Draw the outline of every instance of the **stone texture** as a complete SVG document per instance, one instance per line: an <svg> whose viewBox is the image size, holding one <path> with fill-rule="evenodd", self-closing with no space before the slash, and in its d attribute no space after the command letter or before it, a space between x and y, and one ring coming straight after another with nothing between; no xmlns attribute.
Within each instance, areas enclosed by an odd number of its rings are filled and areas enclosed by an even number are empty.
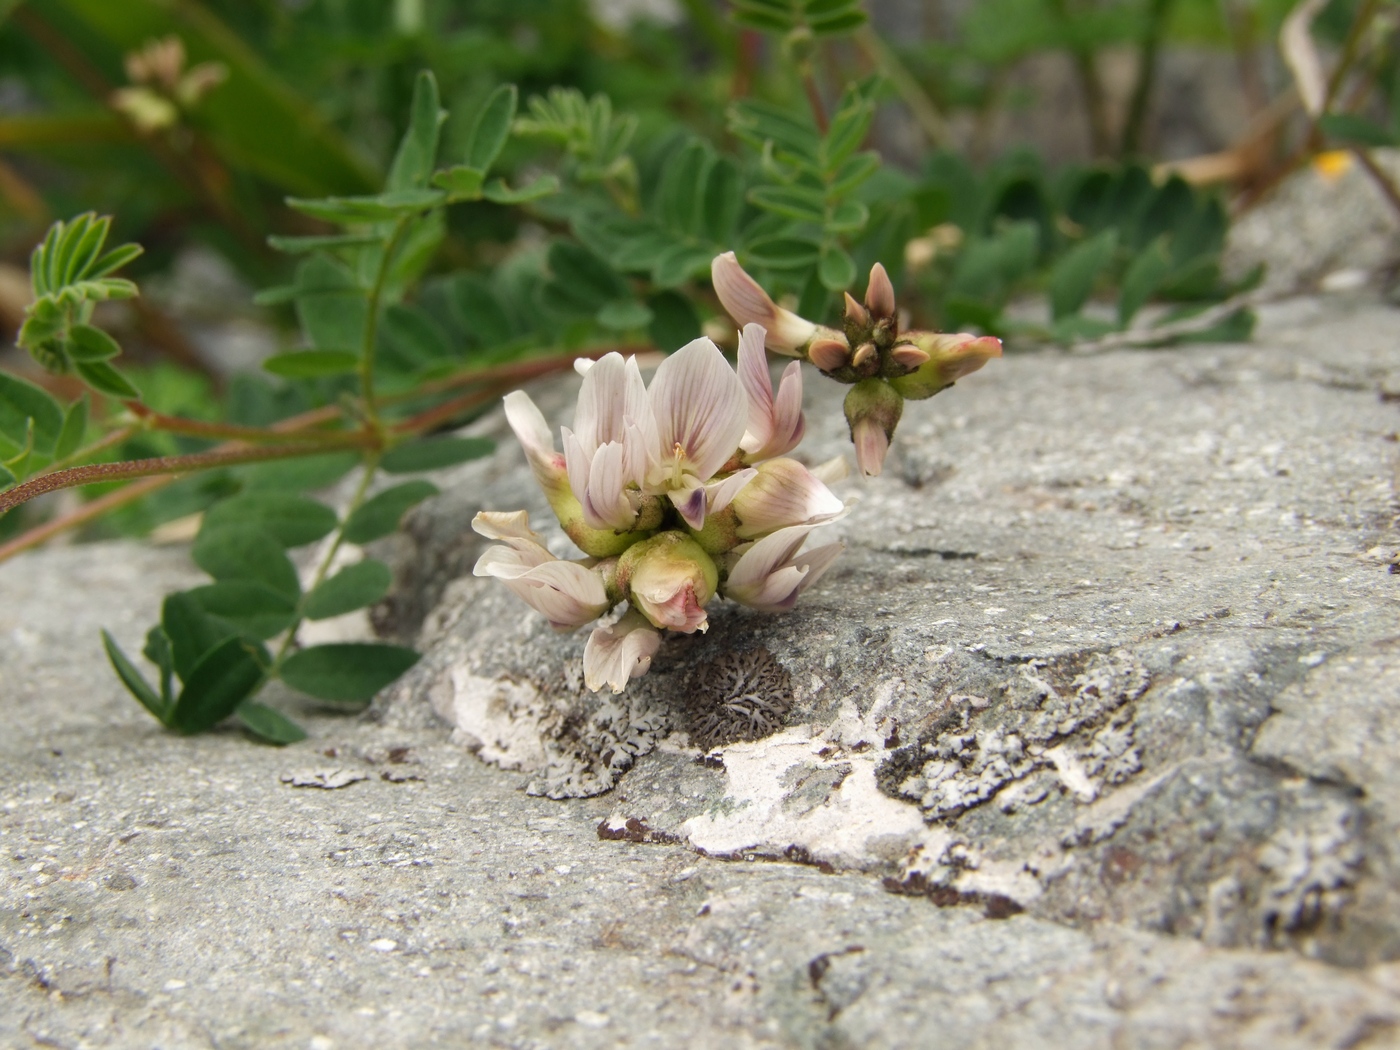
<svg viewBox="0 0 1400 1050"><path fill-rule="evenodd" d="M134 651L165 590L195 581L184 552L119 544L48 549L0 566L0 769L0 1046L786 1046L1387 1047L1400 1038L1400 966L1396 941L1397 711L1397 405L1377 392L1400 390L1394 309L1309 298L1269 308L1252 346L1007 358L907 414L891 467L840 526L850 550L792 616L766 617L720 605L709 634L664 645L653 673L618 700L589 697L576 686L583 636L556 636L492 582L459 576L479 550L465 526L476 507L528 508L547 521L512 444L459 472L398 541L401 589L378 619L426 647L423 664L359 721L276 696L313 730L310 741L276 751L227 730L187 740L166 735L124 694L100 658L99 625ZM789 671L795 702L783 731L701 755L681 733L711 661L763 645ZM811 384L812 459L844 450L831 388ZM546 412L562 423L567 383L540 389ZM434 706L460 720L453 743Z"/></svg>

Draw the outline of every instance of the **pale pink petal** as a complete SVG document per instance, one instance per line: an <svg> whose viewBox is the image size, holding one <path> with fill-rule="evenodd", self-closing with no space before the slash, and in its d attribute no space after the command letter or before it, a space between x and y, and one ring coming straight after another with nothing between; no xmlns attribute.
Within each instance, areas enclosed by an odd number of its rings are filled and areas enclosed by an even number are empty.
<svg viewBox="0 0 1400 1050"><path fill-rule="evenodd" d="M543 538L530 528L528 511L521 510L514 512L479 511L471 523L474 531L488 539L505 540L515 538L526 539L538 544L543 545Z"/></svg>
<svg viewBox="0 0 1400 1050"><path fill-rule="evenodd" d="M758 469L750 467L739 470L719 481L713 481L706 485L707 513L717 513L725 509L735 497L758 473Z"/></svg>
<svg viewBox="0 0 1400 1050"><path fill-rule="evenodd" d="M739 520L738 536L745 539L761 536L785 527L816 524L833 519L842 512L844 505L816 476L796 460L781 458L764 462L757 470L757 477L735 497L734 508Z"/></svg>
<svg viewBox="0 0 1400 1050"><path fill-rule="evenodd" d="M852 435L858 465L865 476L877 476L882 473L883 462L889 450L889 438L883 427L872 419L861 419L852 427Z"/></svg>
<svg viewBox="0 0 1400 1050"><path fill-rule="evenodd" d="M517 579L504 582L530 605L545 616L557 629L576 628L590 622L606 611L609 605L603 583L598 574L574 562L556 560L536 567Z"/></svg>
<svg viewBox="0 0 1400 1050"><path fill-rule="evenodd" d="M507 421L521 444L540 483L548 489L550 483L556 481L563 466L555 450L550 430L541 412L524 391L514 391L504 397L504 405Z"/></svg>
<svg viewBox="0 0 1400 1050"><path fill-rule="evenodd" d="M586 451L577 435L568 427L562 427L561 432L564 448L564 456L569 487L584 509L584 516L588 520L587 498L591 469L591 454ZM605 527L589 519L586 523L593 528Z"/></svg>
<svg viewBox="0 0 1400 1050"><path fill-rule="evenodd" d="M602 357L585 373L579 395L573 427L583 449L590 457L601 444L621 440L627 420L637 416L645 404L645 390L635 369L629 370L621 354L614 352ZM634 389L631 380L635 374L638 386Z"/></svg>
<svg viewBox="0 0 1400 1050"><path fill-rule="evenodd" d="M493 545L484 551L473 568L473 575L480 577L493 577L505 580L512 580L524 575L533 569L551 560L552 556L542 546L533 550L497 545Z"/></svg>
<svg viewBox="0 0 1400 1050"><path fill-rule="evenodd" d="M585 376L592 367L596 363L596 359L586 358L576 358L573 362L573 367L576 373L580 376Z"/></svg>
<svg viewBox="0 0 1400 1050"><path fill-rule="evenodd" d="M772 434L774 418L773 394L764 344L765 331L760 324L751 323L745 325L740 335L738 350L738 374L744 391L747 409L747 429L740 445L746 451L753 451L767 444Z"/></svg>
<svg viewBox="0 0 1400 1050"><path fill-rule="evenodd" d="M824 574L842 550L844 545L837 543L799 552L800 547L813 526L798 526L779 531L754 543L735 563L724 588L725 596L761 611L777 613L791 609L802 592Z"/></svg>
<svg viewBox="0 0 1400 1050"><path fill-rule="evenodd" d="M670 457L678 445L684 452L686 468L701 480L708 480L737 450L747 424L747 410L740 380L712 341L703 337L693 341L664 360L656 372L650 391L650 402L657 424L658 451L662 460Z"/></svg>
<svg viewBox="0 0 1400 1050"><path fill-rule="evenodd" d="M763 581L785 563L790 556L796 551L815 526L794 526L779 530L755 542L744 551L729 573L724 589L727 596L733 597L735 591L747 591L761 585Z"/></svg>
<svg viewBox="0 0 1400 1050"><path fill-rule="evenodd" d="M583 658L585 686L592 691L600 691L606 684L615 693L622 693L631 678L643 676L649 669L652 658L660 645L661 635L637 611L630 611L614 625L596 628L588 638Z"/></svg>
<svg viewBox="0 0 1400 1050"><path fill-rule="evenodd" d="M626 494L625 458L626 450L621 443L610 442L601 446L595 454L590 468L587 500L583 501L586 522L591 515L605 524L594 525L589 521L590 526L597 528L611 528L622 532L630 529L636 523L636 512Z"/></svg>
<svg viewBox="0 0 1400 1050"><path fill-rule="evenodd" d="M767 328L769 350L793 355L811 339L817 328L814 324L776 305L764 290L738 263L733 251L716 256L712 263L712 279L717 296L731 317L741 325L756 323Z"/></svg>

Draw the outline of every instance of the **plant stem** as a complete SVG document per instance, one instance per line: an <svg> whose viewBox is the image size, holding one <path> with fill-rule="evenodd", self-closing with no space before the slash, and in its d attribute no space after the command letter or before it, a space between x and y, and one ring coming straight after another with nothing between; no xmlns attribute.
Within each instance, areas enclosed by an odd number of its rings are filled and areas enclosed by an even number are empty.
<svg viewBox="0 0 1400 1050"><path fill-rule="evenodd" d="M367 308L359 368L361 391L367 420L377 433L382 429L377 409L373 377L374 355L380 305L391 264L401 239L407 228L409 218L405 216L398 219L386 244L367 302Z"/></svg>
<svg viewBox="0 0 1400 1050"><path fill-rule="evenodd" d="M135 426L127 426L112 432L89 445L76 451L70 455L49 465L42 473L52 473L67 468L100 452L119 444L138 433L142 428Z"/></svg>
<svg viewBox="0 0 1400 1050"><path fill-rule="evenodd" d="M364 500L378 465L379 453L375 452L366 457L362 476L342 516L333 538L319 564L312 580L298 606L298 611L283 640L266 675L269 679L275 676L288 655L295 641L297 633L304 620L301 610L305 603L305 596L313 592L325 578L344 540L344 527Z"/></svg>
<svg viewBox="0 0 1400 1050"><path fill-rule="evenodd" d="M946 146L948 141L948 128L944 118L932 99L898 56L868 24L858 29L853 36L854 42L871 63L888 79L932 146L936 148Z"/></svg>
<svg viewBox="0 0 1400 1050"><path fill-rule="evenodd" d="M821 135L825 136L829 127L829 122L821 95L809 62L804 64L802 75L802 84L818 130Z"/></svg>
<svg viewBox="0 0 1400 1050"><path fill-rule="evenodd" d="M1104 156L1110 152L1110 134L1103 88L1098 74L1093 51L1077 44L1069 46L1069 53L1077 74L1084 99L1092 149L1096 156ZM1051 10L1067 30L1072 20L1066 0L1050 0Z"/></svg>
<svg viewBox="0 0 1400 1050"><path fill-rule="evenodd" d="M1363 168L1376 184L1378 188L1395 211L1400 215L1400 189L1385 170L1377 163L1368 150L1357 147L1353 147L1351 151Z"/></svg>
<svg viewBox="0 0 1400 1050"><path fill-rule="evenodd" d="M1380 0L1363 0L1363 3L1348 31L1339 61L1328 81L1322 109L1323 113L1329 112L1346 75L1357 58L1357 53L1362 37L1376 15Z"/></svg>
<svg viewBox="0 0 1400 1050"><path fill-rule="evenodd" d="M36 497L52 492L95 483L125 480L168 474L177 474L216 467L299 456L318 450L302 444L217 450L190 455L159 457L114 463L94 464L70 468L42 475L0 493L0 515Z"/></svg>
<svg viewBox="0 0 1400 1050"><path fill-rule="evenodd" d="M126 407L143 420L146 428L171 433L197 437L220 438L251 442L268 441L285 441L288 433L270 428L251 427L232 424L221 424L170 416L155 412L137 402L127 402ZM343 446L351 435L344 431L325 431L299 430L295 432L296 440Z"/></svg>
<svg viewBox="0 0 1400 1050"><path fill-rule="evenodd" d="M1126 158L1138 152L1156 77L1159 50L1175 0L1150 0L1147 28L1140 46L1138 70L1120 144L1120 156Z"/></svg>
<svg viewBox="0 0 1400 1050"><path fill-rule="evenodd" d="M95 520L110 512L134 502L173 483L177 479L173 474L140 480L88 502L68 513L30 529L0 546L0 563L16 555L39 546L57 535Z"/></svg>

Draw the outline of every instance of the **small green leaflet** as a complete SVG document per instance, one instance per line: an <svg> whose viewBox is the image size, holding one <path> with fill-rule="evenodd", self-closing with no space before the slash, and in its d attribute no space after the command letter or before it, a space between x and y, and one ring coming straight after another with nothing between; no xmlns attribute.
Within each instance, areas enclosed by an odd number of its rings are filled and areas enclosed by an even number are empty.
<svg viewBox="0 0 1400 1050"><path fill-rule="evenodd" d="M293 654L282 665L280 676L287 685L316 698L333 702L363 704L409 669L420 657L414 650L394 645L363 643L338 643L307 648Z"/></svg>

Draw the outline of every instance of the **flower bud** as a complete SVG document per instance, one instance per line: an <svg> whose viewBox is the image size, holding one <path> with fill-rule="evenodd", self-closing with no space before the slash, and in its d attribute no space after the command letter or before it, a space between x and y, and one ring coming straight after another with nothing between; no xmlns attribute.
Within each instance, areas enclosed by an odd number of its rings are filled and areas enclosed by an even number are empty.
<svg viewBox="0 0 1400 1050"><path fill-rule="evenodd" d="M870 314L860 303L851 296L849 292L844 292L845 309L844 313L846 324L850 327L858 329L868 329L871 324Z"/></svg>
<svg viewBox="0 0 1400 1050"><path fill-rule="evenodd" d="M760 324L766 331L767 349L793 356L812 339L817 330L816 325L777 305L758 283L738 263L733 251L716 256L712 263L712 280L716 294L727 312L741 327L751 323Z"/></svg>
<svg viewBox="0 0 1400 1050"><path fill-rule="evenodd" d="M755 477L734 497L733 506L738 521L737 538L747 540L762 536L784 527L815 524L834 518L843 510L844 504L810 471L798 461L787 458L779 458L760 464Z"/></svg>
<svg viewBox="0 0 1400 1050"><path fill-rule="evenodd" d="M906 332L903 338L911 342L920 350L929 355L929 359L910 374L891 379L891 385L906 398L917 400L928 398L951 385L958 379L978 370L990 359L1002 356L1001 341L993 337L977 337L966 333L938 334L923 332Z"/></svg>
<svg viewBox="0 0 1400 1050"><path fill-rule="evenodd" d="M861 373L873 373L878 367L878 353L874 344L870 342L866 342L857 347L851 358L852 367Z"/></svg>
<svg viewBox="0 0 1400 1050"><path fill-rule="evenodd" d="M891 349L891 359L903 367L912 370L916 369L931 359L930 355L917 347L910 344L901 344Z"/></svg>
<svg viewBox="0 0 1400 1050"><path fill-rule="evenodd" d="M879 476L894 432L902 413L904 399L889 383L875 379L865 379L853 386L845 400L844 408L860 469L867 476Z"/></svg>
<svg viewBox="0 0 1400 1050"><path fill-rule="evenodd" d="M832 372L844 366L850 359L851 351L844 339L815 339L808 348L808 358L815 367L824 372Z"/></svg>
<svg viewBox="0 0 1400 1050"><path fill-rule="evenodd" d="M686 633L707 629L707 618L703 606L714 596L718 583L718 571L713 561L696 541L676 531L667 531L632 546L619 558L618 581L625 585L630 601L654 626Z"/></svg>
<svg viewBox="0 0 1400 1050"><path fill-rule="evenodd" d="M877 321L893 318L896 311L896 304L894 288L886 270L881 263L876 262L872 268L865 298L865 303L872 317Z"/></svg>

